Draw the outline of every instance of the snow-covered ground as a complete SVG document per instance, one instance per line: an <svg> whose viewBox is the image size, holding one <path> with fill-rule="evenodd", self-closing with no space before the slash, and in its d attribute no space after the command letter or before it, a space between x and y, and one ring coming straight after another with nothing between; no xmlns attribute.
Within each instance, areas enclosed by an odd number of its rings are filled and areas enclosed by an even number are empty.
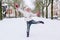
<svg viewBox="0 0 60 40"><path fill-rule="evenodd" d="M42 18L38 18L36 17L32 19L36 20L40 20L44 21L45 24L40 24L42 23L38 24L32 24L31 27L30 33L30 37L27 38L26 35L26 26L27 28L26 23L24 19L25 18L6 18L1 21L0 22L0 40L60 40L60 20L54 20Z"/></svg>

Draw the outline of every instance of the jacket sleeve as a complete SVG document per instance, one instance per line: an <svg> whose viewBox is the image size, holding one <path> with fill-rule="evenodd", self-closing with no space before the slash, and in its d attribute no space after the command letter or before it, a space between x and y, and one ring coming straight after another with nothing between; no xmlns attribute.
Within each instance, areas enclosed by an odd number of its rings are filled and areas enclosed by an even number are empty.
<svg viewBox="0 0 60 40"><path fill-rule="evenodd" d="M25 11L21 10L23 9L19 9L17 10L23 14L25 14Z"/></svg>
<svg viewBox="0 0 60 40"><path fill-rule="evenodd" d="M37 16L35 12L35 15L34 13L30 13L32 14L30 15L34 17Z"/></svg>

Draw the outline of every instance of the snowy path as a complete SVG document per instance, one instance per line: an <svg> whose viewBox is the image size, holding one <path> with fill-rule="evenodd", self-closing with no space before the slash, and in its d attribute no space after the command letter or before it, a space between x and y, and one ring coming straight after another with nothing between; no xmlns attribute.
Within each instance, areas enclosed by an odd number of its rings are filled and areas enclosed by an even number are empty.
<svg viewBox="0 0 60 40"><path fill-rule="evenodd" d="M0 22L0 40L60 40L60 21L58 20L53 20L41 18L33 18L36 20L42 20L46 23L44 24L34 24L36 25L33 24L31 25L30 36L28 39L26 36L26 24L24 20L24 18L12 18L8 19L10 18L6 18L1 21Z"/></svg>

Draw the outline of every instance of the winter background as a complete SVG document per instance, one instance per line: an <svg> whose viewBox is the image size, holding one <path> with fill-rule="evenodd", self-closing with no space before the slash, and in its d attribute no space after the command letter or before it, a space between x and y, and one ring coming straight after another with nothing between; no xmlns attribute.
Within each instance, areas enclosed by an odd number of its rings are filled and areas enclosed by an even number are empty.
<svg viewBox="0 0 60 40"><path fill-rule="evenodd" d="M26 27L27 29L26 21L24 20L24 16L23 18L6 18L2 20L0 20L0 40L60 40L60 25L59 27L60 23L60 20L56 20L56 19L53 20L40 17L33 17L34 20L39 21L39 20L44 21L44 24L39 23L41 24L32 24L30 30L30 35L27 39L26 34L26 29L27 31ZM30 4L30 1L32 0L29 1L27 0L28 2L29 3L27 4L29 7L32 7L30 6L32 5L29 5L28 5L29 4ZM33 7L34 9L34 6L32 6ZM25 0L25 2L26 2L26 1Z"/></svg>

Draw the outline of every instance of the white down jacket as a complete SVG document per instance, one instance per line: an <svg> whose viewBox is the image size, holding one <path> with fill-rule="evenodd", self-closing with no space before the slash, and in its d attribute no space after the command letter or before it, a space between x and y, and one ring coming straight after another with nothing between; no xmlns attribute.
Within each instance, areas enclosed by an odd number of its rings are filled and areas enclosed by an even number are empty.
<svg viewBox="0 0 60 40"><path fill-rule="evenodd" d="M26 21L29 21L33 19L31 18L37 15L32 13L33 12L28 12L21 9L18 9L18 11L20 11L24 16Z"/></svg>

